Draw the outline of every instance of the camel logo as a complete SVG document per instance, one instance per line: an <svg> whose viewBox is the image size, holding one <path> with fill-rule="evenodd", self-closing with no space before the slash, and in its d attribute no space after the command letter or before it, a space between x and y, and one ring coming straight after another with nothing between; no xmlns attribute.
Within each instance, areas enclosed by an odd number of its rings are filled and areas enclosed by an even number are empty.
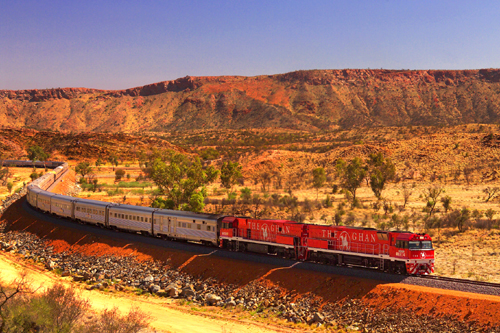
<svg viewBox="0 0 500 333"><path fill-rule="evenodd" d="M265 225L262 225L262 235L264 240L268 240L268 228L267 224L263 224Z"/></svg>
<svg viewBox="0 0 500 333"><path fill-rule="evenodd" d="M350 243L349 245L350 238L349 234L345 231L341 233L339 237L340 239L340 250L347 251L351 250L350 249Z"/></svg>

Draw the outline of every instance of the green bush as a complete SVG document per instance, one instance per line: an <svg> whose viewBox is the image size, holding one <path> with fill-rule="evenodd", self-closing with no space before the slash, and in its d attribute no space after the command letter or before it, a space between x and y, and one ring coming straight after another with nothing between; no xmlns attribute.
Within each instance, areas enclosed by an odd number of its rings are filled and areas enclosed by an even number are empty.
<svg viewBox="0 0 500 333"><path fill-rule="evenodd" d="M0 302L1 326L2 332L26 332L89 333L93 332L108 333L137 333L148 327L151 317L136 309L132 309L128 314L123 316L118 313L117 309L105 310L88 321L86 316L90 309L90 304L87 300L79 298L72 288L67 288L60 284L56 284L39 294L32 293L26 280L22 278L14 283L14 285L6 287L0 286Z"/></svg>

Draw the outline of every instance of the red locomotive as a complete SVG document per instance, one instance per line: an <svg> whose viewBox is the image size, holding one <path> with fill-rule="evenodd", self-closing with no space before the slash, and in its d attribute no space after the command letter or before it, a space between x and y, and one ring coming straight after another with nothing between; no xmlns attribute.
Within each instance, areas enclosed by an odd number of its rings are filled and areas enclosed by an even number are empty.
<svg viewBox="0 0 500 333"><path fill-rule="evenodd" d="M395 231L381 231L371 228L361 228L353 227L306 224L283 220L262 220L234 217L225 217L222 221L222 226L220 230L220 238L221 246L235 251L246 251L277 255L300 260L308 260L337 265L350 265L376 268L385 271L403 274L429 274L434 272L434 252L430 235Z"/></svg>

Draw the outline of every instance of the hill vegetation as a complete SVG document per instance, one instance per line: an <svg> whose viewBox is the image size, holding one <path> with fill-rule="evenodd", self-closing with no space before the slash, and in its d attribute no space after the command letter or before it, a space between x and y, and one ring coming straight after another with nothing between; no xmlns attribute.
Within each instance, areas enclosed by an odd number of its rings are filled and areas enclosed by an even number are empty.
<svg viewBox="0 0 500 333"><path fill-rule="evenodd" d="M347 70L321 70L301 71L276 75L249 77L224 76L218 77L187 77L119 91L107 91L79 88L63 88L40 90L0 91L0 126L15 128L28 128L76 133L85 132L124 132L131 133L184 131L188 130L274 128L293 130L321 131L343 128L383 126L452 125L467 123L497 123L500 119L500 70L496 69L449 71L418 70L414 71L378 70Z"/></svg>

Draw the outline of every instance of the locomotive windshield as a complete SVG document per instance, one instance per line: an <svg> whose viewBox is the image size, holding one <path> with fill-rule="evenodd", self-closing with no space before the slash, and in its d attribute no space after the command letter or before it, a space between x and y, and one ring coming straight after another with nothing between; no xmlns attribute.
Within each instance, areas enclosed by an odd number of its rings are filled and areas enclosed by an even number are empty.
<svg viewBox="0 0 500 333"><path fill-rule="evenodd" d="M432 242L430 241L410 241L409 244L409 249L415 250L424 249L432 249Z"/></svg>

